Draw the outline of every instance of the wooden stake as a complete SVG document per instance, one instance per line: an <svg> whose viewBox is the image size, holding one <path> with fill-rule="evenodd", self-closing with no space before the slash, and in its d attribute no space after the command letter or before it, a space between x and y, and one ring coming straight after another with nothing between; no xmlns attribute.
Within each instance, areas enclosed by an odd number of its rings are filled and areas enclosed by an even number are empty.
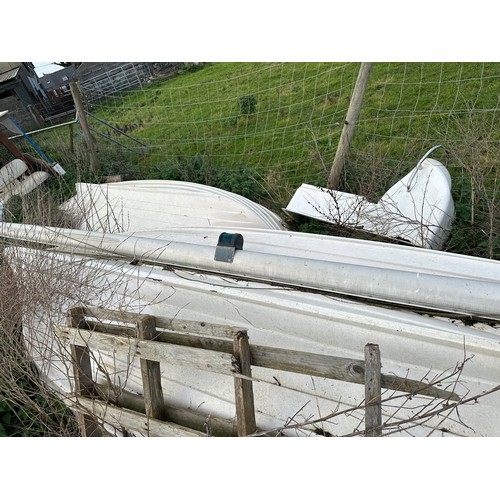
<svg viewBox="0 0 500 500"><path fill-rule="evenodd" d="M236 377L234 378L235 392L238 436L246 436L252 434L256 431L256 426L253 391L252 381ZM236 367L236 372L247 377L251 377L251 359L247 331L240 331L234 334L233 343L233 352L235 359Z"/></svg>
<svg viewBox="0 0 500 500"><path fill-rule="evenodd" d="M43 118L38 112L35 106L31 105L27 105L27 109L38 128L43 128L44 124L44 122Z"/></svg>
<svg viewBox="0 0 500 500"><path fill-rule="evenodd" d="M358 118L361 108L362 101L366 86L372 67L373 63L362 63L360 69L348 110L344 125L330 173L327 187L330 189L337 189L348 151L352 138L355 124Z"/></svg>
<svg viewBox="0 0 500 500"><path fill-rule="evenodd" d="M0 131L0 143L4 145L7 150L8 150L15 158L23 160L23 156L22 154L17 148L7 137L7 136Z"/></svg>
<svg viewBox="0 0 500 500"><path fill-rule="evenodd" d="M145 409L147 417L162 420L164 417L164 407L163 392L161 382L161 377L160 362L144 359L140 359L141 370L144 392ZM156 333L156 321L154 316L144 315L137 320L136 327L137 338L141 340L154 340Z"/></svg>
<svg viewBox="0 0 500 500"><path fill-rule="evenodd" d="M92 377L92 373L90 359L90 352L88 347L79 346L71 344L71 353L72 357L75 382L75 393L77 398L79 396L91 398L94 396L94 383ZM86 414L78 413L78 421L81 433L83 437L98 437L102 435L96 421ZM79 328L84 320L84 311L82 307L74 307L68 310L67 319L68 325L75 328Z"/></svg>
<svg viewBox="0 0 500 500"><path fill-rule="evenodd" d="M365 347L365 401L366 406L365 411L365 436L370 437L381 436L381 427L382 422L381 413L381 360L379 346L376 344L367 344Z"/></svg>
<svg viewBox="0 0 500 500"><path fill-rule="evenodd" d="M74 142L74 138L73 123L70 123L69 126L69 143L70 151L73 155L75 153Z"/></svg>
<svg viewBox="0 0 500 500"><path fill-rule="evenodd" d="M97 172L99 166L94 143L95 141L91 134L87 123L85 111L81 98L77 82L70 82L70 89L74 100L77 118L81 126L86 143L90 154L91 166L93 173Z"/></svg>

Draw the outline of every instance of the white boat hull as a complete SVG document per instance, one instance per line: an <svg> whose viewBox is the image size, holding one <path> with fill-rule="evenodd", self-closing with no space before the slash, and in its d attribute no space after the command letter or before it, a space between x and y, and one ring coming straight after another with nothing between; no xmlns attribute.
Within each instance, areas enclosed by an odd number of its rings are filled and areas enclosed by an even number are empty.
<svg viewBox="0 0 500 500"><path fill-rule="evenodd" d="M3 224L3 237L52 245L71 252L103 253L140 261L192 269L247 279L362 298L435 312L500 321L500 262L454 255L448 259L431 251L423 254L397 247L377 264L371 266L366 260L371 248L358 247L358 255L351 253L351 259L339 256L336 241L328 237L317 239L290 232L240 232L247 240L260 234L260 244L253 251L245 247L236 251L233 261L229 263L215 259L217 242L208 236L206 228L199 229L194 233L170 231L173 235L177 234L177 241L170 239L170 233L163 233L163 238L154 232L151 239L146 232L140 235L103 233L13 224ZM405 266L405 258L411 263L420 261L423 267ZM325 242L322 252L314 252L321 241ZM292 236L298 241L292 247ZM288 248L283 245L286 240L291 244ZM426 257L430 263L424 267ZM397 257L391 264L390 257ZM475 265L479 274L474 275ZM193 244L193 236L199 239ZM384 246L377 249L383 252Z"/></svg>
<svg viewBox="0 0 500 500"><path fill-rule="evenodd" d="M21 244L4 250L6 258L16 275L23 312L23 331L30 353L50 384L63 394L74 391L71 361L67 345L60 343L54 332L57 325L65 325L67 309L79 303L113 310L246 328L251 344L362 360L365 344L378 344L382 354L382 373L431 382L465 361L458 382L440 388L453 391L461 397L479 396L485 391L492 391L500 382L500 266L498 262L418 248L284 231L277 217L269 230L267 212L240 200L204 188L207 218L195 228L201 205L188 218L189 224L183 227L178 210L184 189L200 192L198 186L160 184L163 194L176 192L172 211L167 203L149 219L139 203L150 187L138 182L144 189L133 203L123 193L117 206L129 224L113 226L114 233L98 232L100 223L107 227L118 219L109 217L110 199L94 204L84 225L88 231L2 223L2 235ZM253 367L257 427L264 430L280 428L293 416L296 422L323 417L335 410L353 410L317 427L333 435L347 435L360 425L364 412L353 409L364 400L364 386L354 383ZM500 436L500 391L461 406L458 414L439 415L407 430L402 422L426 406L441 403L422 396L403 399L405 407L397 411L389 403L383 408L384 423L393 422L398 435ZM162 383L166 403L227 419L235 419L233 377L180 366L162 362ZM115 386L135 394L142 394L142 380L138 361L132 354L120 355L98 351L93 364L95 379L101 383L112 381ZM243 239L242 249L234 250L233 261L217 260L216 249L221 232L239 233ZM289 433L315 434L318 429L310 425ZM25 243L34 242L46 249L24 248ZM91 187L94 202L101 199L95 187ZM241 216L250 224L238 226ZM413 308L436 316L412 312ZM223 200L214 211L214 200Z"/></svg>
<svg viewBox="0 0 500 500"><path fill-rule="evenodd" d="M237 226L243 228L262 228L280 230L286 229L285 223L271 211L239 195L215 188L193 183L162 180L151 180L147 181L132 181L104 184L90 184L80 183L76 184L76 195L60 207L74 216L81 229L95 231L118 232L142 231L180 227L214 227Z"/></svg>
<svg viewBox="0 0 500 500"><path fill-rule="evenodd" d="M28 168L27 167L26 163L19 159L15 159L3 166L0 170L0 192L8 185L26 172Z"/></svg>
<svg viewBox="0 0 500 500"><path fill-rule="evenodd" d="M386 238L405 241L416 246L430 249L441 250L448 237L454 216L454 204L451 192L451 179L446 169L439 161L428 158L387 191L377 203L372 203L363 197L358 195L304 184L296 191L286 208L287 212L312 218L335 225L367 232Z"/></svg>
<svg viewBox="0 0 500 500"><path fill-rule="evenodd" d="M467 356L474 356L465 365L458 385L452 388L461 396L479 394L496 386L500 378L500 339L497 328L490 325L465 326L458 321L428 317L410 312L353 302L328 295L201 272L156 266L127 264L122 260L98 259L30 249L12 248L5 253L27 295L22 302L31 304L23 319L24 333L36 361L51 383L64 393L72 391L71 369L65 348L57 343L53 331L56 324L65 324L65 312L72 305L82 303L122 311L150 314L163 318L175 318L229 325L247 329L252 344L359 359L367 342L379 344L382 355L383 372L419 380L428 380L452 369ZM278 428L299 411L297 419L328 414L335 409L346 409L363 402L364 386L343 382L255 368L252 375L259 381L254 384L258 426L262 429ZM233 419L235 415L233 378L172 365L163 367L162 378L166 401L170 404L202 411L206 414ZM443 422L437 417L410 432L416 435L469 435L500 436L500 397L495 393L459 409L461 418L469 427L452 418ZM122 358L101 351L98 358L115 385L135 393L141 394L142 382L137 360ZM333 424L324 424L324 429L334 435L345 435L352 431L361 413L354 411L353 416L336 419ZM415 398L412 404L428 404L428 398ZM54 291L48 296L36 293L39 288ZM102 382L107 378L97 370L96 379ZM403 410L394 419L403 418L409 414ZM383 418L389 418L390 408L386 408Z"/></svg>
<svg viewBox="0 0 500 500"><path fill-rule="evenodd" d="M48 179L49 173L41 171L34 172L28 175L27 172L28 168L25 162L16 158L0 169L0 221L2 220L3 214L3 205L7 202L14 196L18 196L22 197L31 192Z"/></svg>

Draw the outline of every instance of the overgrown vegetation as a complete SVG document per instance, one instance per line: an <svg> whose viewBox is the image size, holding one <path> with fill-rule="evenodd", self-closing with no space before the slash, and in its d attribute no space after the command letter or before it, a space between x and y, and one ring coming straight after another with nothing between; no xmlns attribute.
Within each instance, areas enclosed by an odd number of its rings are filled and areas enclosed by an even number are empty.
<svg viewBox="0 0 500 500"><path fill-rule="evenodd" d="M27 352L21 329L21 318L24 306L29 308L29 304L21 304L16 284L11 270L2 258L0 262L0 276L2 285L0 291L0 333L0 436L27 436L31 437L54 436L73 436L78 435L78 428L74 416L63 404L53 390L44 383L37 368Z"/></svg>

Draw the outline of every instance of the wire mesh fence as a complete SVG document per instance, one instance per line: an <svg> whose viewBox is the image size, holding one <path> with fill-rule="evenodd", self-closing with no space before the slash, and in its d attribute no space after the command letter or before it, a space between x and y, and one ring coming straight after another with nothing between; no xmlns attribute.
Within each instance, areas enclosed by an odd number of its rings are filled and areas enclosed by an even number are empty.
<svg viewBox="0 0 500 500"><path fill-rule="evenodd" d="M124 174L134 178L172 178L212 184L253 197L271 206L283 208L301 182L324 186L333 161L360 65L356 63L295 63L217 63L180 65L174 78L148 81L132 89L113 88L98 100L86 87L81 88L90 113L88 120L98 142L105 175ZM451 175L456 218L448 249L456 251L497 258L500 251L500 222L497 192L500 131L499 123L500 63L391 63L374 63L344 168L340 188L375 201L391 186L413 168L428 149L438 144L444 145L434 156L448 168ZM38 136L55 155L68 153L68 162L73 162L79 132L76 127L72 134L62 129ZM86 156L83 147L79 156Z"/></svg>

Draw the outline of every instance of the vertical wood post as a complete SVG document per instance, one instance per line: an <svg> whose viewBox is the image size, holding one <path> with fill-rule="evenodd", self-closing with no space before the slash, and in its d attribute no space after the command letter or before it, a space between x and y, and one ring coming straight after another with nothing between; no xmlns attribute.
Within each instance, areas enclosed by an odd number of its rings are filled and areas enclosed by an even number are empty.
<svg viewBox="0 0 500 500"><path fill-rule="evenodd" d="M362 63L358 75L352 96L350 102L347 114L339 141L335 157L331 169L327 186L330 189L337 189L339 184L341 175L352 138L355 124L358 118L361 108L362 101L366 86L372 67L373 63Z"/></svg>
<svg viewBox="0 0 500 500"><path fill-rule="evenodd" d="M252 434L256 431L256 426L253 391L252 381L236 377L234 378L238 436L246 436ZM233 335L233 352L236 362L237 368L237 372L247 377L251 377L251 358L247 331L239 331Z"/></svg>
<svg viewBox="0 0 500 500"><path fill-rule="evenodd" d="M92 373L90 359L90 352L88 348L74 345L71 345L71 353L72 357L75 382L75 393L77 398L79 396L92 398L94 394L94 383L92 379ZM97 437L101 436L98 424L93 418L83 413L78 413L78 422L82 436L87 437ZM74 328L79 328L84 320L84 311L82 307L74 307L68 310L67 317L67 325Z"/></svg>
<svg viewBox="0 0 500 500"><path fill-rule="evenodd" d="M147 417L162 420L164 417L164 407L163 392L161 382L161 377L160 362L143 359L140 359L141 372L144 392L145 411ZM156 321L155 316L141 315L136 323L136 334L138 339L145 340L154 340L156 333Z"/></svg>
<svg viewBox="0 0 500 500"><path fill-rule="evenodd" d="M91 167L93 172L97 171L99 166L95 148L94 139L91 134L87 123L85 111L81 98L77 82L70 82L70 88L74 101L78 122L80 123L84 136L90 155Z"/></svg>
<svg viewBox="0 0 500 500"><path fill-rule="evenodd" d="M73 125L71 122L69 125L69 145L70 151L73 155L75 151L74 146L74 134Z"/></svg>
<svg viewBox="0 0 500 500"><path fill-rule="evenodd" d="M365 436L370 437L381 436L381 427L382 422L381 411L381 358L378 344L367 344L364 351L365 359Z"/></svg>

